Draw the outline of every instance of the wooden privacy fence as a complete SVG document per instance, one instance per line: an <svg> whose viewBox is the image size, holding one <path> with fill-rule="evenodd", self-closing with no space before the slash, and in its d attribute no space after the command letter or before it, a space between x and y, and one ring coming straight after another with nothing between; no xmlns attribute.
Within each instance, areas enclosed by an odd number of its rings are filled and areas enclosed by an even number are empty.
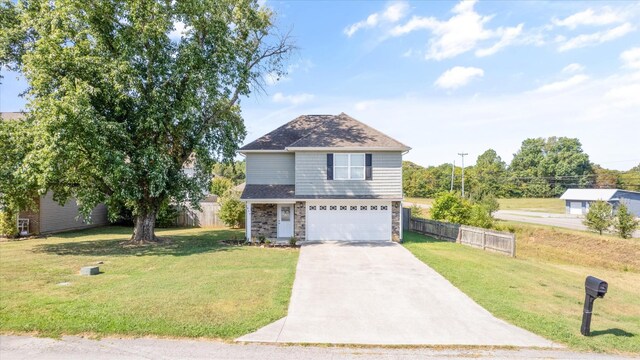
<svg viewBox="0 0 640 360"><path fill-rule="evenodd" d="M515 234L506 232L502 232L462 225L460 229L458 237L456 241L459 243L482 249L506 254L512 257L515 257L516 249L516 243Z"/></svg>
<svg viewBox="0 0 640 360"><path fill-rule="evenodd" d="M176 221L176 226L195 227L213 227L224 226L224 223L220 220L218 212L219 212L220 206L217 202L202 202L200 205L202 209L201 211L196 210L187 206L180 207Z"/></svg>
<svg viewBox="0 0 640 360"><path fill-rule="evenodd" d="M414 218L410 218L409 223L409 230L413 231L434 237L438 239L455 242L458 237L460 226L459 224L447 223L431 220Z"/></svg>
<svg viewBox="0 0 640 360"><path fill-rule="evenodd" d="M469 226L424 219L412 218L408 216L408 230L431 236L438 239L456 242L477 248L502 253L514 257L516 252L516 243L515 234L474 227Z"/></svg>

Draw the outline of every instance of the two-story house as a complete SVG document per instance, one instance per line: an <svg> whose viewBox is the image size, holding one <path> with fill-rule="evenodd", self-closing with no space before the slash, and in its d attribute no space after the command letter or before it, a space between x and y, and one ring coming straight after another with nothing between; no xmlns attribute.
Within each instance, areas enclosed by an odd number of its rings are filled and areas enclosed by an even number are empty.
<svg viewBox="0 0 640 360"><path fill-rule="evenodd" d="M246 233L247 239L263 236L270 239L295 237L299 240L325 240L400 241L402 237L402 156L411 148L345 114L335 115L303 115L248 144L239 150L246 158L246 185L241 197L246 204Z"/></svg>

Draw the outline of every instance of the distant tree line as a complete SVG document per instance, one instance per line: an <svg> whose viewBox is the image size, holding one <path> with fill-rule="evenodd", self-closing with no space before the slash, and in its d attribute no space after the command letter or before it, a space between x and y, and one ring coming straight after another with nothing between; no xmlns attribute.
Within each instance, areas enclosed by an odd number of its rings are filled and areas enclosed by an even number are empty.
<svg viewBox="0 0 640 360"><path fill-rule="evenodd" d="M492 148L477 157L476 165L464 168L465 182L465 192L472 198L481 198L489 194L498 197L559 197L567 188L617 188L635 191L640 191L640 164L627 171L610 170L589 161L589 156L583 150L580 142L577 138L560 137L532 138L524 140L520 148L515 154L510 164L503 161ZM434 198L439 193L451 190L452 163L447 163L436 166L423 167L406 160L403 164L403 189L405 196ZM453 168L454 176L453 189L459 191L461 187L461 166Z"/></svg>

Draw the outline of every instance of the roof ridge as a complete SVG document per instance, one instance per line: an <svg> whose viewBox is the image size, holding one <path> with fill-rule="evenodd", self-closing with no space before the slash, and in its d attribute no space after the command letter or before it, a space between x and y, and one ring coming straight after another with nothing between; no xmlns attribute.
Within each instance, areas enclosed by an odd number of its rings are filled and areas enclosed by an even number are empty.
<svg viewBox="0 0 640 360"><path fill-rule="evenodd" d="M299 138L295 141L291 143L284 148L289 147L290 147L296 143L304 139L312 134L317 130L319 129L319 126L315 126L317 127L310 128L308 132ZM317 114L319 115L303 115L301 116L310 117L331 116L336 116L329 114L321 115Z"/></svg>
<svg viewBox="0 0 640 360"><path fill-rule="evenodd" d="M343 112L342 112L336 116L345 116L367 128L371 129L391 139L404 147L411 149L410 148L410 147L405 144L375 128L374 128L367 124Z"/></svg>

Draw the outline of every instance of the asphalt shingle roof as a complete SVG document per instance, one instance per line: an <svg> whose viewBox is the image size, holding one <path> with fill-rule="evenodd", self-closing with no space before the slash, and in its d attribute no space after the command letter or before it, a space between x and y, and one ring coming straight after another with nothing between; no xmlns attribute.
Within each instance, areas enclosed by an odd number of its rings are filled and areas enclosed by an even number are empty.
<svg viewBox="0 0 640 360"><path fill-rule="evenodd" d="M381 132L345 114L336 115L302 115L252 142L242 147L239 151L250 150L284 150L288 148L313 148L317 147L350 148L358 147L367 148L386 148L405 151L411 148Z"/></svg>
<svg viewBox="0 0 640 360"><path fill-rule="evenodd" d="M308 199L392 199L397 198L392 196L357 195L295 195L295 185L268 185L246 184L240 199L247 200L276 199L301 199L299 200Z"/></svg>

